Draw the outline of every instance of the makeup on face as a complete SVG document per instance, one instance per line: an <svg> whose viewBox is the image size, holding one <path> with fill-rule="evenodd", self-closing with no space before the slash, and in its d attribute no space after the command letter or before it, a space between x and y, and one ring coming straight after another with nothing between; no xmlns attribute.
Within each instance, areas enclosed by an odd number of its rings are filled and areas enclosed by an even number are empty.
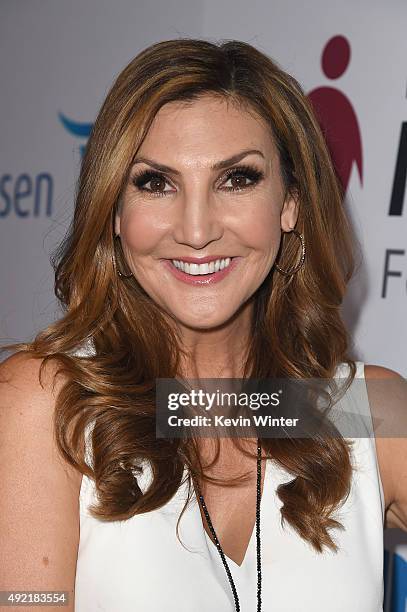
<svg viewBox="0 0 407 612"><path fill-rule="evenodd" d="M181 103L168 103L158 112L134 160L124 194L121 214L116 219L116 233L120 233L126 259L135 277L150 297L175 319L191 328L207 328L225 323L249 300L270 271L280 244L282 211L285 195L279 168L279 157L269 128L243 109L234 108L219 99L205 96L186 106Z"/></svg>

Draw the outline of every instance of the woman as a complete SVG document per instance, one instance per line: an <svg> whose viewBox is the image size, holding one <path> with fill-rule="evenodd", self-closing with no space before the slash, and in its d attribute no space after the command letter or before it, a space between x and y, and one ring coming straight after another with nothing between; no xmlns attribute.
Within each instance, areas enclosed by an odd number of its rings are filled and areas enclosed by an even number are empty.
<svg viewBox="0 0 407 612"><path fill-rule="evenodd" d="M133 611L316 610L371 612L382 609L383 514L387 511L387 525L407 528L406 445L403 439L377 439L377 455L373 436L355 439L353 445L343 438L231 439L167 439L155 437L155 382L157 378L346 378L348 400L358 378L402 380L394 371L353 361L348 354L349 339L339 311L354 266L352 233L342 210L342 197L327 149L311 108L300 86L270 59L246 43L232 41L217 45L203 40L178 39L158 43L141 52L118 76L99 113L83 158L73 224L56 260L56 294L65 308L65 316L48 327L4 363L2 451L3 489L4 553L8 556L3 588L70 591L69 610L119 612ZM369 404L365 382L357 410Z"/></svg>

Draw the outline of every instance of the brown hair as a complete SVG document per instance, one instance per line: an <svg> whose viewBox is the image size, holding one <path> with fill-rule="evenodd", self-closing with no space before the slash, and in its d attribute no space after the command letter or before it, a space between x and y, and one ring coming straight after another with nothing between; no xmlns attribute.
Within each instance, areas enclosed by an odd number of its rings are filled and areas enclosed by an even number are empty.
<svg viewBox="0 0 407 612"><path fill-rule="evenodd" d="M297 81L264 54L245 42L229 41L217 44L208 41L183 38L156 43L138 54L118 76L100 110L87 145L80 173L73 221L65 239L52 261L55 269L55 292L64 308L64 316L40 332L32 342L11 345L46 361L55 358L68 379L58 396L55 415L55 432L61 454L77 469L95 479L100 504L92 508L93 515L107 521L120 520L164 506L180 486L185 463L193 475L215 482L203 473L195 442L155 438L155 378L177 376L180 360L180 341L158 307L133 277L124 281L117 276L117 265L123 270L126 264L114 241L114 217L133 159L158 110L169 101L192 101L207 93L225 98L260 116L269 126L279 152L283 181L286 189L296 193L300 204L297 228L304 234L307 246L305 266L288 278L272 269L254 297L253 333L245 365L245 377L331 378L339 362L347 362L350 367L349 385L355 374L355 363L348 355L348 335L339 312L346 288L354 270L354 238L342 206L343 195L323 137L308 100ZM281 516L320 553L324 546L338 550L328 530L343 527L331 514L349 494L352 471L350 448L344 438L318 439L265 439L261 442L268 456L292 474L292 480L279 486L277 492L283 503ZM279 264L284 269L292 267L298 255L298 243L292 233L284 236ZM132 472L139 459L151 461L153 482L143 495ZM83 441L86 426L93 423L93 469L84 462ZM77 355L74 350L91 340L94 352L86 356Z"/></svg>

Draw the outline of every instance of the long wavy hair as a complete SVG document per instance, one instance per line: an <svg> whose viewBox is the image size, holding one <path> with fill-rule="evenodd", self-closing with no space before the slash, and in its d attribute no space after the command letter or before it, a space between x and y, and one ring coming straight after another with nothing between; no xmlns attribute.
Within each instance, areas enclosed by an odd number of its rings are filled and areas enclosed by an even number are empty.
<svg viewBox="0 0 407 612"><path fill-rule="evenodd" d="M161 507L172 498L182 482L185 465L190 476L231 487L235 481L211 477L205 473L195 440L156 439L155 428L155 379L177 377L182 350L179 336L135 278L121 279L116 268L126 269L126 262L114 239L114 219L133 160L159 108L172 101L194 101L204 94L218 95L265 120L279 152L283 183L287 191L295 193L299 203L297 227L304 235L307 247L305 263L297 273L288 277L278 273L274 267L254 295L252 332L244 366L244 377L333 378L338 363L345 362L349 365L348 387L356 374L355 362L348 356L349 336L339 312L347 285L355 269L355 237L343 209L343 194L325 142L311 106L299 83L264 54L245 42L225 41L217 44L203 40L182 38L155 43L137 55L117 77L99 112L85 150L78 183L73 219L65 239L51 259L55 272L55 293L63 308L63 316L39 333L32 342L7 345L42 359L40 377L46 362L53 359L66 380L57 397L55 412L55 434L60 453L71 465L94 480L99 500L90 510L93 516L105 521L123 520ZM292 475L291 480L278 486L282 524L285 520L320 553L326 547L338 550L330 530L343 527L333 513L349 495L352 473L351 446L343 437L321 438L262 439L262 447L268 456ZM284 236L277 259L281 268L290 268L298 258L298 242L290 232ZM153 479L148 489L142 493L133 472L140 470L140 460L150 461ZM86 461L84 450L85 432L91 426L92 466ZM76 349L90 344L93 349L85 354Z"/></svg>

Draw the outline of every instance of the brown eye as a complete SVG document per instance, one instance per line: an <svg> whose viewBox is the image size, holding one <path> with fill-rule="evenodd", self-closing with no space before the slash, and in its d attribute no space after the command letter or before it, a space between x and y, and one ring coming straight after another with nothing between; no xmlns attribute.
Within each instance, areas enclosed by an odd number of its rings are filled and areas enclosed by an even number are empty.
<svg viewBox="0 0 407 612"><path fill-rule="evenodd" d="M236 175L231 177L230 176L231 186L236 189L243 188L246 186L247 177L243 175Z"/></svg>
<svg viewBox="0 0 407 612"><path fill-rule="evenodd" d="M166 185L170 186L165 176L161 174L154 171L147 170L138 176L134 177L133 182L136 187L141 191L148 193L149 195L160 196L164 196L169 194L174 191L170 189L166 189Z"/></svg>
<svg viewBox="0 0 407 612"><path fill-rule="evenodd" d="M250 166L242 165L227 172L223 185L223 189L227 191L241 191L253 187L261 181L264 177L262 172Z"/></svg>
<svg viewBox="0 0 407 612"><path fill-rule="evenodd" d="M160 192L165 190L166 182L161 176L156 176L158 177L153 178L150 180L151 186L151 190Z"/></svg>

